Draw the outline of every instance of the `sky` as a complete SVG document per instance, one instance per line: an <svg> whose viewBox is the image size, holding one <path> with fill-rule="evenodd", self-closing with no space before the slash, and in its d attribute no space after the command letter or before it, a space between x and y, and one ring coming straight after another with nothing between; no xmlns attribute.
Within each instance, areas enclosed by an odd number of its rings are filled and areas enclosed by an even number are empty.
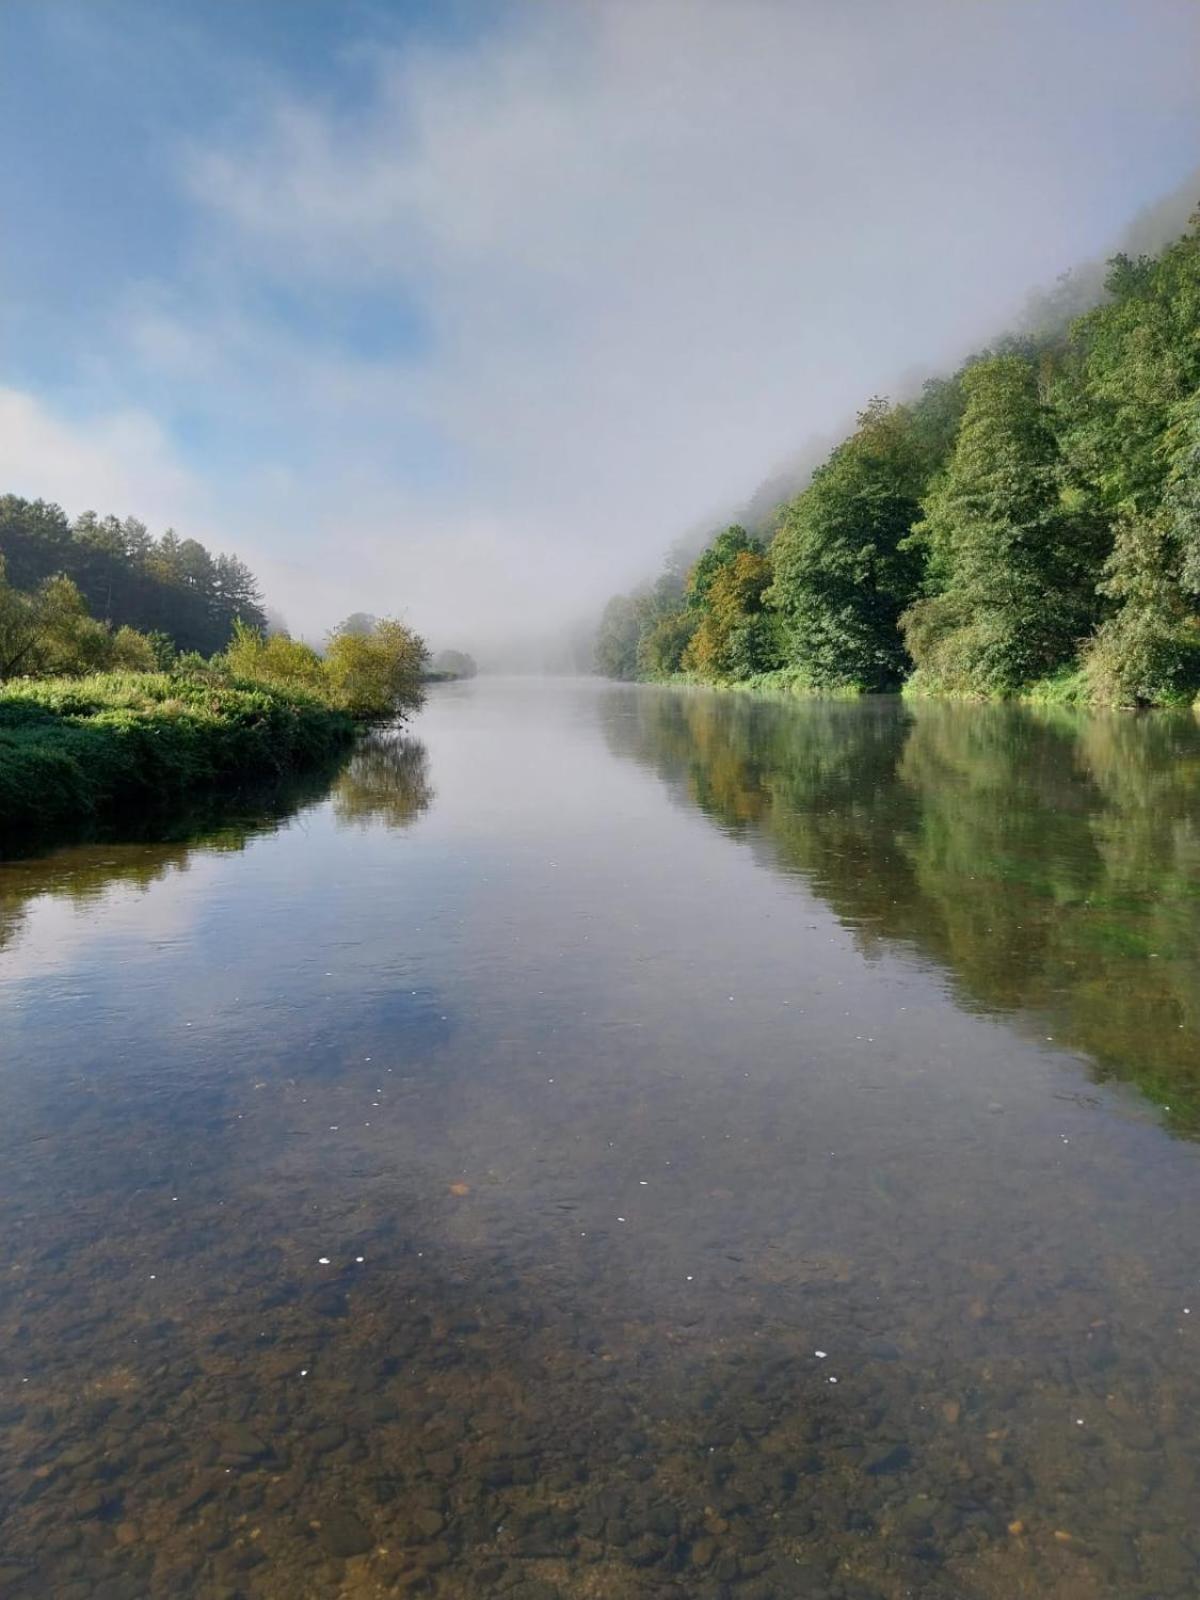
<svg viewBox="0 0 1200 1600"><path fill-rule="evenodd" d="M596 611L607 594L653 572L678 534L729 514L811 436L835 437L867 399L947 367L1018 315L1028 290L1107 250L1137 211L1182 183L1200 162L1200 5L1191 0L364 0L0 0L0 490L143 519L244 557L294 632L316 639L351 610L404 616L435 645L501 654L510 640L545 638Z"/></svg>

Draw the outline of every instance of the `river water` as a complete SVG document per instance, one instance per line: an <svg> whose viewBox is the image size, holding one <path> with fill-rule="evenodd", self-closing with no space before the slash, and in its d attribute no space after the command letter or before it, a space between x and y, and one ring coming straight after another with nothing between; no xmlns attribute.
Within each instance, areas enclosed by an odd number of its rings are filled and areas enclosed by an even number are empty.
<svg viewBox="0 0 1200 1600"><path fill-rule="evenodd" d="M182 819L136 819L118 836L0 863L0 1593L12 1600L370 1596L840 1600L1194 1597L1200 1586L1200 815L1200 728L1190 716L1109 717L879 700L778 705L700 692L486 679L439 687L406 731L373 738L341 773Z"/></svg>

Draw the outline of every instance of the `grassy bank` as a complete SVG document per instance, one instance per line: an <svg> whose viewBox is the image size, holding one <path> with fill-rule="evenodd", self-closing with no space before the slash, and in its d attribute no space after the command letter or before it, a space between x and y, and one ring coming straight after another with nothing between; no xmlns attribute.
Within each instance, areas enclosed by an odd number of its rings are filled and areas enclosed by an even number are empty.
<svg viewBox="0 0 1200 1600"><path fill-rule="evenodd" d="M350 715L302 692L191 675L134 673L12 682L0 689L0 832L73 821L117 807L178 796L194 788L304 769L326 758L350 741L356 725Z"/></svg>

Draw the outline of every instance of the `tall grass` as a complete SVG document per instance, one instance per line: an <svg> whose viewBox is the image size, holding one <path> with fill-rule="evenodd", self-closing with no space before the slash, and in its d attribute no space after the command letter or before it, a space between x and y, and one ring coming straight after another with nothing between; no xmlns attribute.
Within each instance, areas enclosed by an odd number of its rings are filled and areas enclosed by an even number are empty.
<svg viewBox="0 0 1200 1600"><path fill-rule="evenodd" d="M351 716L301 692L206 678L202 675L129 673L13 682L0 687L0 829L13 829L81 818L119 806L182 794L190 788L300 769L327 757L351 739L355 727Z"/></svg>

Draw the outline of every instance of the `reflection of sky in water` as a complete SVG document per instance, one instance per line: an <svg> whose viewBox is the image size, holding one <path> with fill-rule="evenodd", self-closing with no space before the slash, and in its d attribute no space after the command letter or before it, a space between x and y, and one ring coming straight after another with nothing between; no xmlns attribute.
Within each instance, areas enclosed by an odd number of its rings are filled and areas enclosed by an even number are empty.
<svg viewBox="0 0 1200 1600"><path fill-rule="evenodd" d="M21 1593L88 1578L123 1549L146 1594L229 1584L251 1594L335 1593L342 1582L425 1581L428 1593L482 1595L536 1580L567 1594L592 1569L613 1595L764 1593L808 1561L834 1594L900 1595L1180 1594L1197 1474L1189 1420L1200 1397L1189 1334L1196 1148L1166 1135L1141 1100L1093 1083L1088 1056L1033 1007L968 1007L924 878L928 923L898 900L932 812L887 785L900 757L916 762L900 708L841 707L801 749L775 719L818 713L744 711L707 696L484 682L438 690L416 728L428 751L432 803L368 816L334 797L222 854L200 849L141 891L117 884L81 906L33 898L0 958L4 1203L15 1273L0 1334L37 1330L37 1404L0 1448L0 1492L90 1438L66 1390L116 1391L127 1438L167 1426L176 1442L158 1467L135 1452L120 1475L121 1500L57 1554L46 1547L52 1514L87 1492L78 1463L11 1523ZM195 1531L180 1513L200 1473L229 1470L238 1494L207 1497ZM238 1566L237 1516L265 1518L266 1563ZM402 1480L429 1514L415 1535L378 1485ZM221 1457L230 1420L270 1439L261 1457ZM801 786L782 752L833 765L833 787ZM323 1523L336 1505L371 1535L357 1555ZM161 1367L130 1353L156 1326ZM844 737L881 718L866 750ZM46 878L96 853L52 860Z"/></svg>

